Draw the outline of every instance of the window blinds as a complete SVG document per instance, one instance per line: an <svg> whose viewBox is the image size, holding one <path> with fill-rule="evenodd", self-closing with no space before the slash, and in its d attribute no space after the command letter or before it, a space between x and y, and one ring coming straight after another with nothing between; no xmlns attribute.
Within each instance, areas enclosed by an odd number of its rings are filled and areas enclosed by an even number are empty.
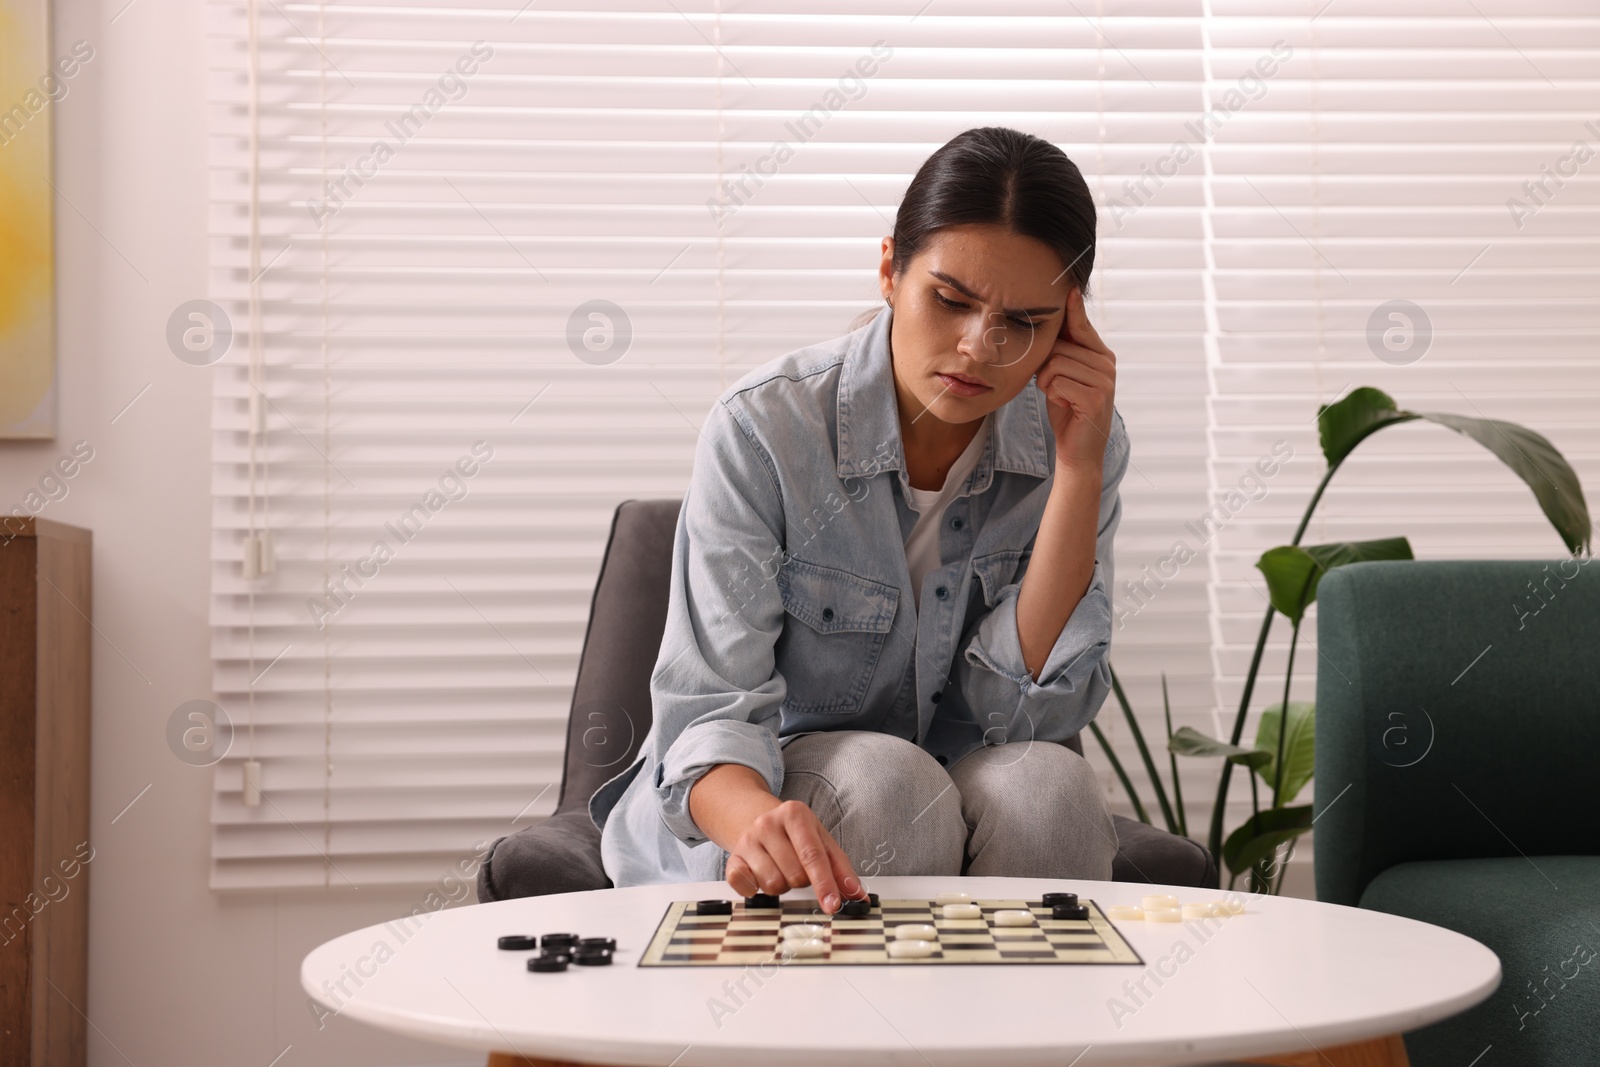
<svg viewBox="0 0 1600 1067"><path fill-rule="evenodd" d="M1595 79L1600 24L1592 9L1565 2L1349 5L1316 1L1321 17L1261 23L1244 4L1215 5L1217 16L1203 21L1211 103L1232 87L1263 36L1283 36L1295 54L1214 136L1199 173L1205 199L1210 497L1220 501L1282 440L1295 455L1262 494L1251 493L1207 547L1216 737L1231 724L1266 604L1255 562L1264 549L1287 542L1325 465L1313 431L1316 408L1359 386L1377 386L1406 408L1512 420L1545 433L1574 465L1593 503L1600 466L1600 361L1594 352L1600 312L1592 296L1600 257L1594 222L1600 185L1574 162L1599 143L1600 85ZM1567 551L1523 483L1487 451L1459 435L1418 424L1387 430L1363 443L1333 478L1304 543L1408 536L1419 558L1563 558ZM1314 701L1317 673L1350 670L1315 651L1315 616L1303 625L1292 699ZM1280 617L1252 706L1281 701L1289 627ZM1248 785L1235 776L1233 826L1248 812ZM1344 783L1321 783L1331 798Z"/></svg>
<svg viewBox="0 0 1600 1067"><path fill-rule="evenodd" d="M1593 20L1503 13L1376 18L1355 3L1287 16L1156 0L1111 4L861 2L364 5L213 0L211 290L236 339L214 370L213 648L215 688L236 738L215 772L212 886L221 889L435 882L458 857L553 810L574 673L609 517L621 499L682 495L700 422L719 391L760 362L840 332L875 304L878 246L913 170L948 137L974 125L1011 125L1053 140L1081 166L1102 207L1091 314L1120 357L1119 399L1134 445L1117 554L1118 586L1152 568L1278 439L1294 452L1261 498L1232 514L1172 577L1120 593L1114 660L1155 735L1159 671L1170 674L1177 719L1217 733L1236 699L1260 601L1249 562L1288 535L1317 473L1313 409L1349 382L1389 388L1403 404L1469 410L1453 385L1488 413L1535 424L1592 476L1595 372L1581 350L1595 313L1578 295L1593 270L1593 186L1574 178L1520 230L1507 226L1503 197L1579 137ZM1557 551L1525 491L1466 444L1401 431L1368 445L1330 491L1318 537L1410 533L1422 555ZM1372 309L1402 297L1432 316L1432 350L1408 367L1375 359L1363 336ZM1507 383L1508 345L1539 337ZM246 804L246 761L259 764L260 803ZM1203 765L1188 762L1190 797L1204 798ZM1126 746L1113 705L1100 720Z"/></svg>

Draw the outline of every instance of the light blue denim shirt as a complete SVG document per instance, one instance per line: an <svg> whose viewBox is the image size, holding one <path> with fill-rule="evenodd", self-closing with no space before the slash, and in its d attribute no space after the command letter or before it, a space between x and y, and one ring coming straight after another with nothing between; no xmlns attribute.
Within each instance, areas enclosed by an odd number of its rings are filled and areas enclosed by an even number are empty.
<svg viewBox="0 0 1600 1067"><path fill-rule="evenodd" d="M734 762L757 770L775 796L784 784L783 743L804 733L842 729L888 732L915 742L948 767L984 744L1067 740L1095 717L1110 689L1112 540L1121 516L1119 486L1130 460L1126 428L1115 412L1105 455L1094 572L1089 587L1061 631L1036 682L1022 661L1015 604L1053 479L1055 444L1043 395L1032 382L997 412L978 464L944 514L940 536L942 566L925 575L918 614L903 544L918 516L909 503L889 344L892 311L884 307L873 320L845 336L800 349L748 372L717 399L703 427L676 528L666 629L650 681L654 720L634 764L595 791L588 810L602 833L602 862L615 886L725 878L726 853L693 822L686 801L693 782L715 765Z"/></svg>

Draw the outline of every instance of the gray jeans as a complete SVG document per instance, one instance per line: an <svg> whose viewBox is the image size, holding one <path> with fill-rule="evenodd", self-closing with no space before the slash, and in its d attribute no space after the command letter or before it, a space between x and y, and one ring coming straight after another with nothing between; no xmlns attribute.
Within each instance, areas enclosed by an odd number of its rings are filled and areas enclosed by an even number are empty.
<svg viewBox="0 0 1600 1067"><path fill-rule="evenodd" d="M1112 818L1091 766L1065 745L1043 742L998 745L975 750L947 770L914 742L874 731L840 730L804 735L784 745L785 774L780 799L806 802L849 857L858 876L948 875L1110 879L1117 842Z"/></svg>

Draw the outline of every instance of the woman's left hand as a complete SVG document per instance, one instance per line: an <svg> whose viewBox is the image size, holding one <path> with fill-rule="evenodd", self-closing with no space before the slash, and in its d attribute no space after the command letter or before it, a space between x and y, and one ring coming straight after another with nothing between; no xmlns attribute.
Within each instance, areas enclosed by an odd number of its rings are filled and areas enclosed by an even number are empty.
<svg viewBox="0 0 1600 1067"><path fill-rule="evenodd" d="M1055 437L1057 467L1101 472L1113 418L1116 368L1115 357L1088 321L1081 290L1075 287L1070 291L1062 331L1034 379L1047 398L1050 421Z"/></svg>

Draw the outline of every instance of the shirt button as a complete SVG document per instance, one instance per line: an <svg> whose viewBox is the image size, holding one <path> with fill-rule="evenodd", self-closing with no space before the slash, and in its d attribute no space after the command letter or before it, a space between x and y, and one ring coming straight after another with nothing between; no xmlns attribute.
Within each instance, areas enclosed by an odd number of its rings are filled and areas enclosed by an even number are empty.
<svg viewBox="0 0 1600 1067"><path fill-rule="evenodd" d="M931 695L931 701L936 704L940 702L942 695L942 691L938 691Z"/></svg>
<svg viewBox="0 0 1600 1067"><path fill-rule="evenodd" d="M947 587L941 586L936 588L935 593L936 597L941 600L947 599L948 595L948 591Z"/></svg>
<svg viewBox="0 0 1600 1067"><path fill-rule="evenodd" d="M951 527L957 530L961 529L963 525L963 520L959 517L954 517L951 521Z"/></svg>
<svg viewBox="0 0 1600 1067"><path fill-rule="evenodd" d="M946 765L948 761L946 756L942 755L937 755L935 758L938 763L942 766Z"/></svg>
<svg viewBox="0 0 1600 1067"><path fill-rule="evenodd" d="M822 612L822 616L824 620L831 621L834 617L834 610L830 607L825 607Z"/></svg>

